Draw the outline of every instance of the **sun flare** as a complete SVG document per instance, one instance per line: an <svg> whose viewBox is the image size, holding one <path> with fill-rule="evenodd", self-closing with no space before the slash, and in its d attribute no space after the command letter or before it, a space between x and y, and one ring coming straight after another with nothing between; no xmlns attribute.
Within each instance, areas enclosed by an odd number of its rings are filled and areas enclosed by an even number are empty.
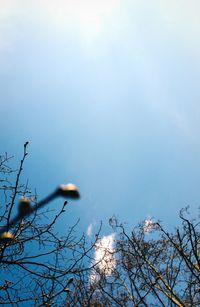
<svg viewBox="0 0 200 307"><path fill-rule="evenodd" d="M44 10L50 18L52 23L58 28L65 31L68 29L80 35L84 41L92 42L103 30L107 19L111 18L116 9L118 5L119 0L100 0L102 1L89 0L81 1L83 0L69 1L71 0L66 1L62 0L58 1L52 0L43 0L40 4Z"/></svg>

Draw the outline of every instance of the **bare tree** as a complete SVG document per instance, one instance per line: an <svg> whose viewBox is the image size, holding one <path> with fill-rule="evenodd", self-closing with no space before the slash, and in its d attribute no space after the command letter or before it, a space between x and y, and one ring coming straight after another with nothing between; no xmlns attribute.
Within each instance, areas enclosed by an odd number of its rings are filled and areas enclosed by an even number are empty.
<svg viewBox="0 0 200 307"><path fill-rule="evenodd" d="M28 186L28 182L25 184L21 184L21 176L27 154L27 148L28 142L24 144L24 153L18 170L14 170L10 165L12 157L7 154L1 155L0 160L0 190L1 194L0 199L0 222L1 226L0 247L0 305L17 306L25 306L29 305L42 306L62 306L71 292L70 288L76 279L83 271L91 266L91 253L93 244L88 245L84 233L80 238L76 234L76 229L78 222L67 230L66 233L60 233L56 226L61 216L66 212L67 201L61 202L59 211L54 215L49 209L43 207L47 202L62 194L71 193L66 195L73 199L78 196L72 185L66 192L65 187L60 187L43 201L38 202L36 193L32 194ZM18 203L19 196L21 198Z"/></svg>
<svg viewBox="0 0 200 307"><path fill-rule="evenodd" d="M0 305L7 306L78 306L82 307L141 306L200 306L200 238L199 219L189 219L188 208L180 212L180 224L171 234L163 227L161 222L147 220L135 227L130 231L115 218L110 219L112 234L108 236L100 237L100 228L97 232L93 241L88 244L85 234L78 238L76 231L78 222L61 235L55 226L66 210L67 202L62 203L58 212L54 215L43 205L58 196L78 197L77 192L73 186L60 187L44 200L38 202L36 193L32 194L27 183L23 186L20 179L27 153L27 142L24 146L24 154L18 170L14 170L8 165L13 158L5 154L0 157L0 209L1 213L0 218L1 227L0 232ZM20 196L21 199L17 207L17 200Z"/></svg>
<svg viewBox="0 0 200 307"><path fill-rule="evenodd" d="M116 233L115 246L115 250L112 254L115 258L115 264L113 267L111 275L106 274L106 270L98 270L98 265L94 269L98 277L91 287L91 292L96 301L102 302L104 306L200 306L200 236L199 221L189 219L187 209L180 211L180 226L175 229L173 233L170 233L165 230L160 222L141 223L130 232L126 230L124 225L120 223L114 218L109 221Z"/></svg>

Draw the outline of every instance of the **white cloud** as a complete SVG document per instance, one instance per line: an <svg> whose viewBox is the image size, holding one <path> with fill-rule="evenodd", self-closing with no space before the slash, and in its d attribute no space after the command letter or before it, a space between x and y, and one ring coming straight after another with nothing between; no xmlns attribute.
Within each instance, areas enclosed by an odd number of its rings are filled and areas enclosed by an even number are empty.
<svg viewBox="0 0 200 307"><path fill-rule="evenodd" d="M145 233L150 233L154 228L155 224L151 218L147 218L144 222L144 224L143 229Z"/></svg>
<svg viewBox="0 0 200 307"><path fill-rule="evenodd" d="M99 276L99 274L104 274L108 276L112 275L113 269L114 269L116 265L116 261L113 252L114 254L114 241L115 235L114 233L107 236L105 236L97 242L96 247L95 245L94 263L96 266L92 273L90 277L91 282L94 282L98 280Z"/></svg>
<svg viewBox="0 0 200 307"><path fill-rule="evenodd" d="M92 223L90 223L87 229L87 234L90 238L92 235L93 231L93 227Z"/></svg>

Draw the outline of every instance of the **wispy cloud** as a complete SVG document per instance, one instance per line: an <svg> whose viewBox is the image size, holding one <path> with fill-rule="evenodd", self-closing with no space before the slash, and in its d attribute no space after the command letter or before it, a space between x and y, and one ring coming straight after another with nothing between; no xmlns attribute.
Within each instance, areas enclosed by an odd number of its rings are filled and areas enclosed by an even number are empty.
<svg viewBox="0 0 200 307"><path fill-rule="evenodd" d="M116 265L116 261L113 252L114 254L114 242L115 234L113 233L100 239L95 246L94 263L96 266L92 273L90 276L91 283L92 282L98 281L100 273L105 275L108 276L112 275L113 269L114 269Z"/></svg>
<svg viewBox="0 0 200 307"><path fill-rule="evenodd" d="M93 230L93 225L94 224L90 223L87 229L87 234L90 238L92 236Z"/></svg>

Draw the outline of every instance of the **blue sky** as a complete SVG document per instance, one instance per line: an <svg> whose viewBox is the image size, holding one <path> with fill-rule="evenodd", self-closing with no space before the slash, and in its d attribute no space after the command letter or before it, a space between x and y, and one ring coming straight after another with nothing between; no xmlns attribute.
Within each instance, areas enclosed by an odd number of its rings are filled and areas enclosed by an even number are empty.
<svg viewBox="0 0 200 307"><path fill-rule="evenodd" d="M95 224L102 220L106 220L115 213L121 220L133 225L149 216L160 218L170 225L175 225L179 208L190 205L193 212L197 210L200 200L200 140L199 136L200 126L199 82L200 76L200 40L199 1L165 1L105 0L81 1L59 0L22 1L0 0L0 68L1 152L7 151L14 154L18 160L22 152L24 141L30 141L29 152L24 179L29 178L30 185L35 188L40 196L44 196L60 183L74 182L79 186L82 196L81 200L71 205L65 218L68 224L81 217L81 229L86 230L91 223Z"/></svg>

